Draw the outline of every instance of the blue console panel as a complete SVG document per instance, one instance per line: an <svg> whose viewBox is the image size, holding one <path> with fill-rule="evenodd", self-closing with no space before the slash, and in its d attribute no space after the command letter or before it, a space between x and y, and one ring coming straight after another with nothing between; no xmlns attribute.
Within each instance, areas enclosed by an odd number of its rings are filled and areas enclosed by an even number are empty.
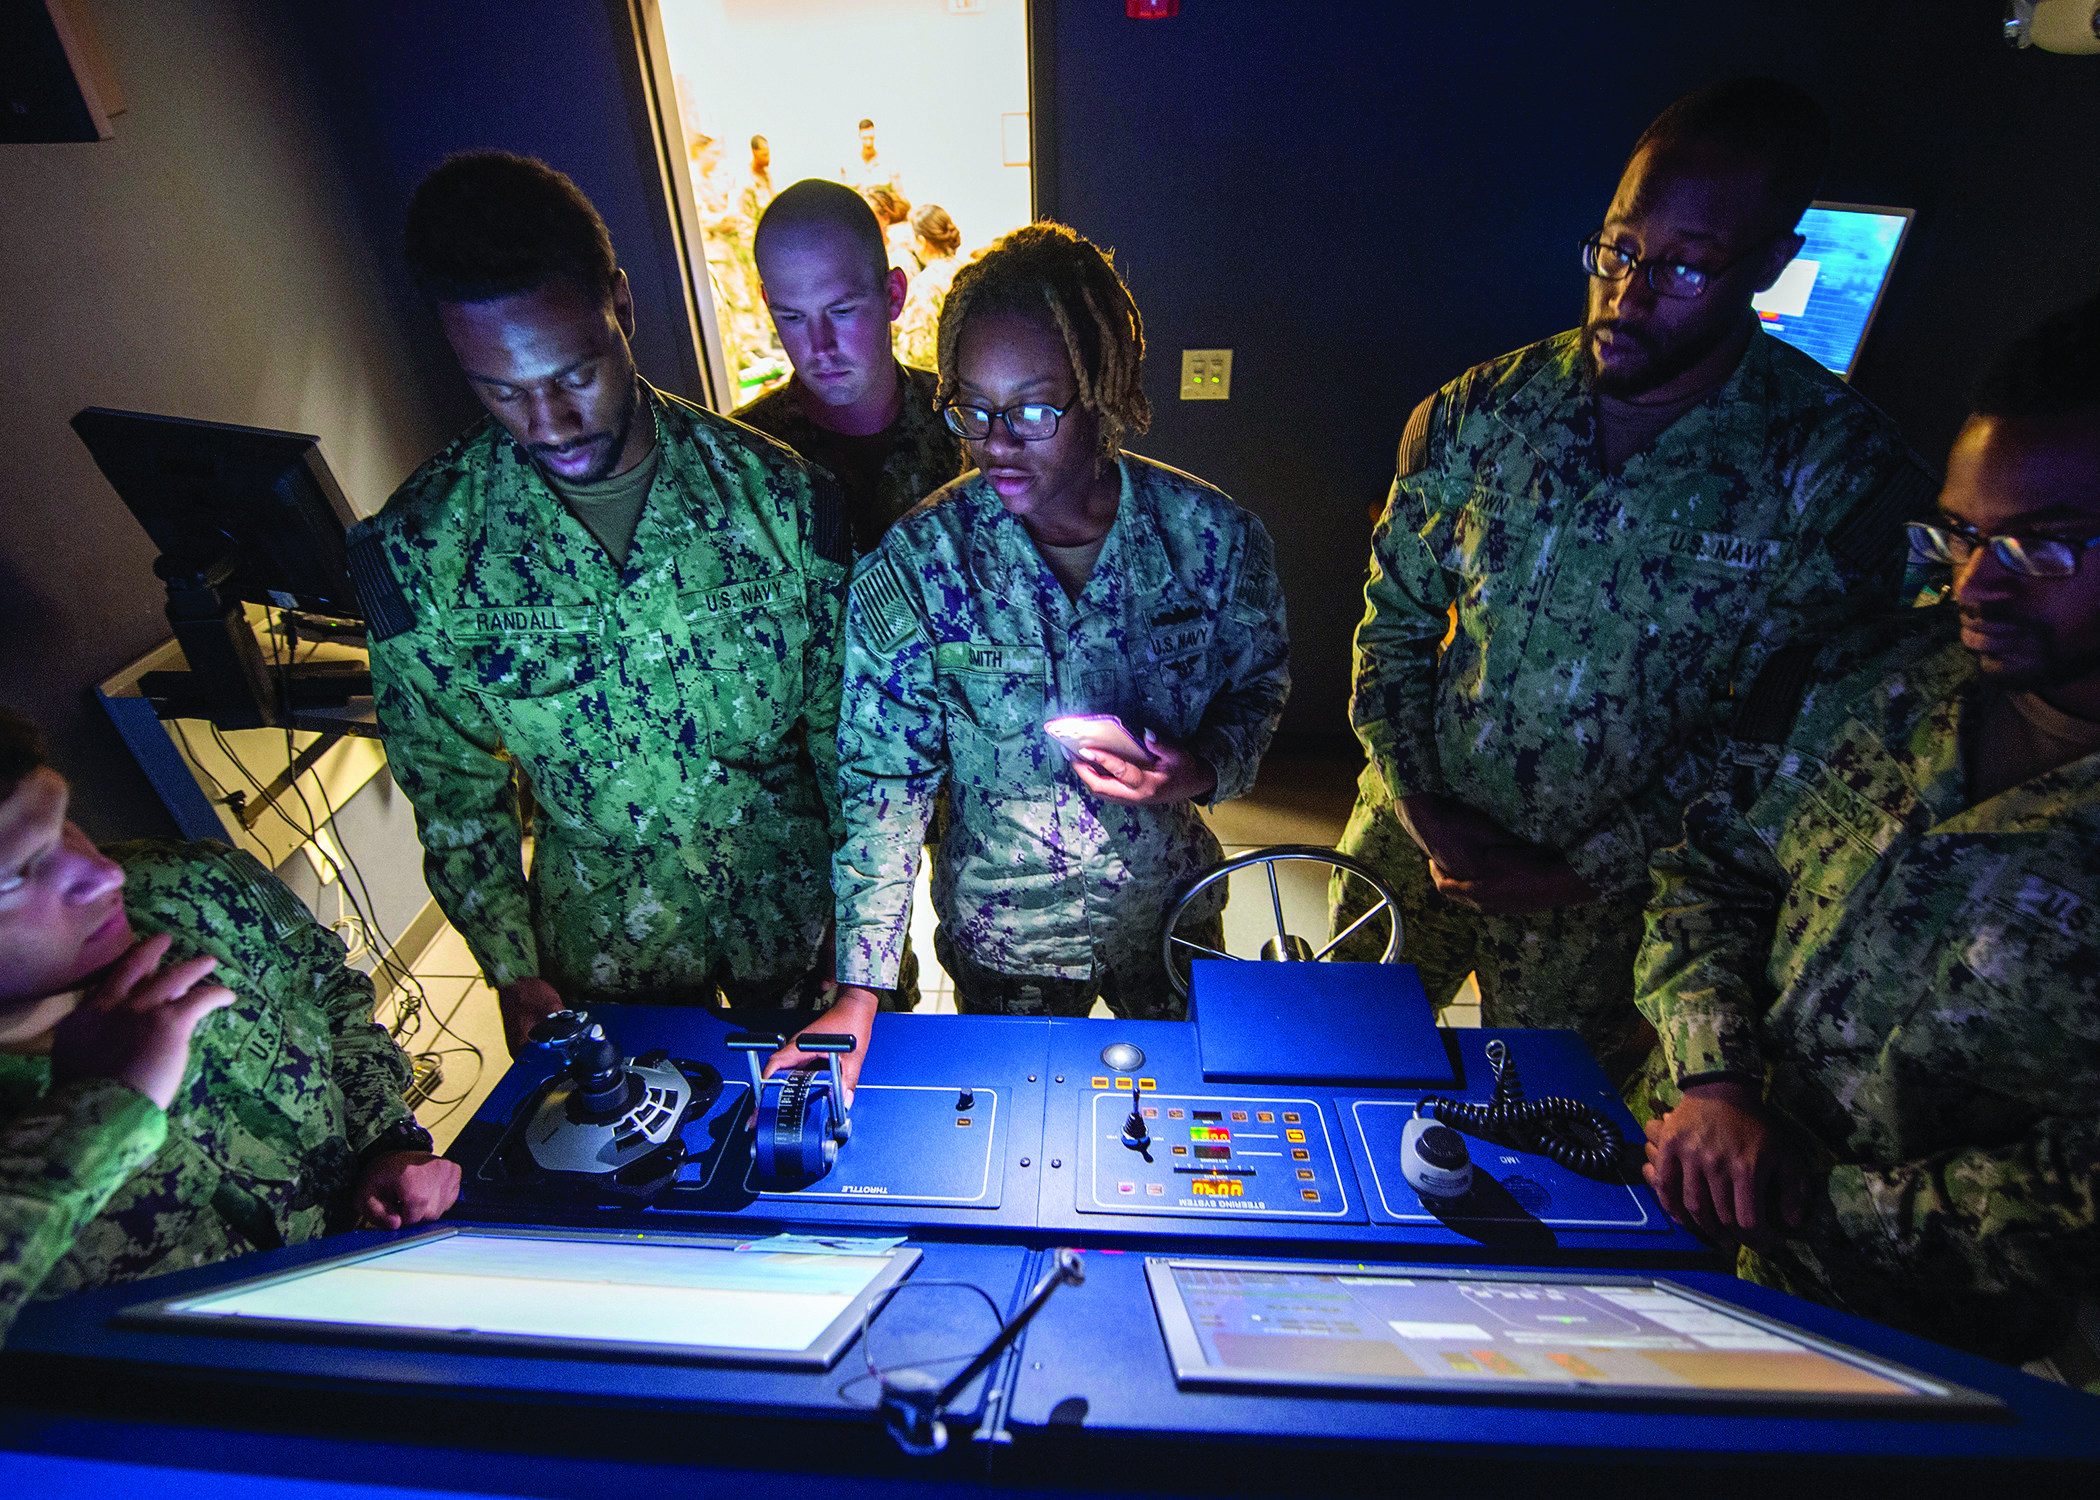
<svg viewBox="0 0 2100 1500"><path fill-rule="evenodd" d="M1478 1188L1465 1214L1427 1206L1399 1174L1398 1137L1425 1088L1206 1081L1196 1024L885 1014L878 1019L854 1101L852 1130L826 1175L789 1191L757 1180L751 1165L747 1063L724 1044L737 1027L706 1011L604 1006L592 1013L627 1055L660 1049L723 1074L720 1097L682 1128L689 1158L650 1208L626 1207L518 1180L510 1127L560 1065L559 1054L539 1047L520 1058L447 1153L465 1169L465 1213L514 1221L776 1223L926 1228L995 1236L1037 1232L1085 1245L1148 1237L1165 1245L1276 1244L1394 1257L1663 1265L1716 1263L1711 1252L1666 1219L1644 1187L1591 1181L1530 1153L1471 1141ZM1599 1108L1635 1137L1634 1125L1573 1032L1436 1031L1447 1097L1484 1102L1493 1090L1483 1048L1496 1035L1504 1039L1532 1097L1562 1095ZM787 1031L802 1017L780 1016L762 1029Z"/></svg>

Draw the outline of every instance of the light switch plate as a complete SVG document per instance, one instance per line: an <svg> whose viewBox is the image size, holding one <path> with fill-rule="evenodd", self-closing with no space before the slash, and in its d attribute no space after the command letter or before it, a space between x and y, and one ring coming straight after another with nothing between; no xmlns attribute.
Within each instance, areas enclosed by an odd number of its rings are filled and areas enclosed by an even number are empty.
<svg viewBox="0 0 2100 1500"><path fill-rule="evenodd" d="M1182 354L1180 400L1224 400L1229 398L1231 377L1232 351L1228 349L1184 350Z"/></svg>

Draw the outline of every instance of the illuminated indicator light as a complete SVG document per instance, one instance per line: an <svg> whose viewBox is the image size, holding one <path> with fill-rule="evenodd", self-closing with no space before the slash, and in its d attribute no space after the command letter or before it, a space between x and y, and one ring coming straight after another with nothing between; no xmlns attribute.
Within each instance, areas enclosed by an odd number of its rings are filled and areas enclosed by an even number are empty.
<svg viewBox="0 0 2100 1500"><path fill-rule="evenodd" d="M1306 1138L1304 1130L1286 1130L1286 1137L1289 1142L1304 1142Z"/></svg>
<svg viewBox="0 0 2100 1500"><path fill-rule="evenodd" d="M1231 1118L1233 1122L1240 1123L1245 1123L1248 1119L1248 1112L1244 1110L1231 1111Z"/></svg>
<svg viewBox="0 0 2100 1500"><path fill-rule="evenodd" d="M966 1116L959 1116L956 1121L958 1128L966 1128L971 1126L973 1122L971 1118Z"/></svg>
<svg viewBox="0 0 2100 1500"><path fill-rule="evenodd" d="M1603 1371L1572 1353L1559 1353L1549 1352L1547 1358L1551 1361L1579 1379L1598 1380L1606 1378Z"/></svg>
<svg viewBox="0 0 2100 1500"><path fill-rule="evenodd" d="M1156 1091L1157 1087L1156 1080L1147 1078L1138 1080L1138 1087L1140 1091Z"/></svg>
<svg viewBox="0 0 2100 1500"><path fill-rule="evenodd" d="M1142 1112L1143 1117L1148 1119L1157 1118L1158 1112L1156 1107L1145 1107Z"/></svg>
<svg viewBox="0 0 2100 1500"><path fill-rule="evenodd" d="M1118 1182L1118 1193L1125 1195L1134 1195L1136 1191L1136 1183L1128 1181Z"/></svg>
<svg viewBox="0 0 2100 1500"><path fill-rule="evenodd" d="M1275 1113L1268 1111L1259 1111L1256 1116L1257 1121L1263 1123L1273 1123L1275 1120Z"/></svg>
<svg viewBox="0 0 2100 1500"><path fill-rule="evenodd" d="M1189 1130L1190 1140L1195 1141L1229 1142L1232 1138L1230 1130L1224 1127L1203 1125L1190 1125Z"/></svg>
<svg viewBox="0 0 2100 1500"><path fill-rule="evenodd" d="M1164 1185L1157 1183L1148 1183L1146 1186L1146 1191L1149 1196L1160 1197L1164 1195Z"/></svg>
<svg viewBox="0 0 2100 1500"><path fill-rule="evenodd" d="M1133 1080L1127 1077L1117 1077L1115 1081L1115 1088L1121 1091L1133 1091Z"/></svg>
<svg viewBox="0 0 2100 1500"><path fill-rule="evenodd" d="M1174 1155L1184 1155L1188 1154L1188 1147L1181 1145L1176 1145L1171 1148Z"/></svg>
<svg viewBox="0 0 2100 1500"><path fill-rule="evenodd" d="M1091 1087L1098 1090L1107 1090L1113 1086L1111 1078L1104 1076L1096 1076L1091 1079Z"/></svg>
<svg viewBox="0 0 2100 1500"><path fill-rule="evenodd" d="M1310 1154L1308 1150L1304 1149L1294 1149L1291 1153L1293 1160L1306 1161L1310 1159Z"/></svg>
<svg viewBox="0 0 2100 1500"><path fill-rule="evenodd" d="M1295 1124L1300 1122L1300 1115L1296 1112L1285 1112L1282 1117L1284 1123L1291 1124Z"/></svg>
<svg viewBox="0 0 2100 1500"><path fill-rule="evenodd" d="M1474 1359L1494 1373L1506 1375L1522 1376L1527 1373L1521 1366L1495 1350L1474 1350L1469 1352Z"/></svg>
<svg viewBox="0 0 2100 1500"><path fill-rule="evenodd" d="M1461 1353L1446 1351L1441 1356L1454 1370L1464 1373L1478 1373L1481 1367L1472 1359Z"/></svg>
<svg viewBox="0 0 2100 1500"><path fill-rule="evenodd" d="M1233 1179L1197 1179L1190 1184L1195 1195L1200 1196L1231 1197L1235 1198L1244 1196L1244 1186L1240 1181Z"/></svg>
<svg viewBox="0 0 2100 1500"><path fill-rule="evenodd" d="M1300 1180L1309 1181L1313 1180L1315 1176L1314 1170L1308 1168L1299 1168L1297 1171L1297 1176Z"/></svg>
<svg viewBox="0 0 2100 1500"><path fill-rule="evenodd" d="M1320 1196L1317 1190L1313 1189L1301 1189L1301 1197L1306 1201L1318 1201Z"/></svg>
<svg viewBox="0 0 2100 1500"><path fill-rule="evenodd" d="M1167 1118L1177 1120L1184 1118L1185 1112L1182 1108L1169 1108Z"/></svg>

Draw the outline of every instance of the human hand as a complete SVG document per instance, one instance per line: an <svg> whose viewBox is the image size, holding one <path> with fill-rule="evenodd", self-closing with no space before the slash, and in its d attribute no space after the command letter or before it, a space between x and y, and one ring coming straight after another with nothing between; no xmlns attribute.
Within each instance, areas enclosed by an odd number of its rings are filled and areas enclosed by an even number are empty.
<svg viewBox="0 0 2100 1500"><path fill-rule="evenodd" d="M140 940L54 1031L50 1073L54 1084L89 1078L110 1077L135 1089L164 1110L169 1107L187 1069L193 1032L206 1014L230 1005L235 997L225 986L200 982L217 966L217 959L203 955L160 968L173 939L165 934Z"/></svg>
<svg viewBox="0 0 2100 1500"><path fill-rule="evenodd" d="M1145 747L1155 756L1151 766L1142 766L1102 749L1091 747L1080 752L1072 766L1084 786L1101 796L1134 805L1160 805L1192 800L1206 795L1217 786L1216 771L1207 760L1177 743L1159 738L1149 729L1144 732Z"/></svg>
<svg viewBox="0 0 2100 1500"><path fill-rule="evenodd" d="M1496 861L1502 854L1533 848L1483 813L1454 797L1432 793L1417 793L1401 799L1395 806L1401 822L1422 851L1454 879L1466 882L1492 873Z"/></svg>
<svg viewBox="0 0 2100 1500"><path fill-rule="evenodd" d="M1679 1105L1644 1126L1648 1137L1643 1177L1671 1217L1718 1243L1746 1245L1755 1250L1769 1250L1785 1237L1782 1230L1799 1226L1806 1209L1811 1181L1807 1166L1753 1086L1729 1079L1689 1085Z"/></svg>
<svg viewBox="0 0 2100 1500"><path fill-rule="evenodd" d="M530 1033L539 1022L567 1007L556 988L539 977L516 980L498 990L498 1001L504 1028L506 1044L512 1057L518 1056L530 1042Z"/></svg>
<svg viewBox="0 0 2100 1500"><path fill-rule="evenodd" d="M362 1221L376 1228L395 1229L438 1219L459 1197L462 1177L460 1166L441 1157L423 1151L405 1150L383 1153L368 1163L358 1181L355 1201Z"/></svg>
<svg viewBox="0 0 2100 1500"><path fill-rule="evenodd" d="M831 1007L805 1027L783 1047L768 1057L760 1076L769 1077L788 1068L825 1068L828 1054L804 1051L795 1044L802 1034L850 1034L856 1038L855 1051L837 1057L838 1071L849 1107L869 1045L873 1022L879 1008L879 997L870 989L852 985L839 985Z"/></svg>
<svg viewBox="0 0 2100 1500"><path fill-rule="evenodd" d="M1429 867L1438 892L1490 917L1535 912L1590 903L1601 899L1601 894L1576 873L1559 852L1540 845L1512 844L1495 852L1482 873L1471 879L1459 879L1433 858Z"/></svg>

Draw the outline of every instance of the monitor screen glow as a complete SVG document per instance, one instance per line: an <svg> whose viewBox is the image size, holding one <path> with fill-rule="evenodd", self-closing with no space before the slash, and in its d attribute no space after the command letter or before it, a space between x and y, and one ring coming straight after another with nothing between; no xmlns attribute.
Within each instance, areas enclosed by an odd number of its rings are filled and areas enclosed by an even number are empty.
<svg viewBox="0 0 2100 1500"><path fill-rule="evenodd" d="M811 1349L894 1266L891 1256L753 1251L689 1242L464 1231L410 1242L376 1254L350 1257L307 1272L240 1284L163 1304L161 1317L261 1322L655 1348L677 1347L756 1355L797 1353Z"/></svg>
<svg viewBox="0 0 2100 1500"><path fill-rule="evenodd" d="M1796 226L1806 243L1771 288L1752 299L1764 330L1803 351L1835 373L1849 380L1885 289L1913 214L1907 209L1816 202Z"/></svg>

